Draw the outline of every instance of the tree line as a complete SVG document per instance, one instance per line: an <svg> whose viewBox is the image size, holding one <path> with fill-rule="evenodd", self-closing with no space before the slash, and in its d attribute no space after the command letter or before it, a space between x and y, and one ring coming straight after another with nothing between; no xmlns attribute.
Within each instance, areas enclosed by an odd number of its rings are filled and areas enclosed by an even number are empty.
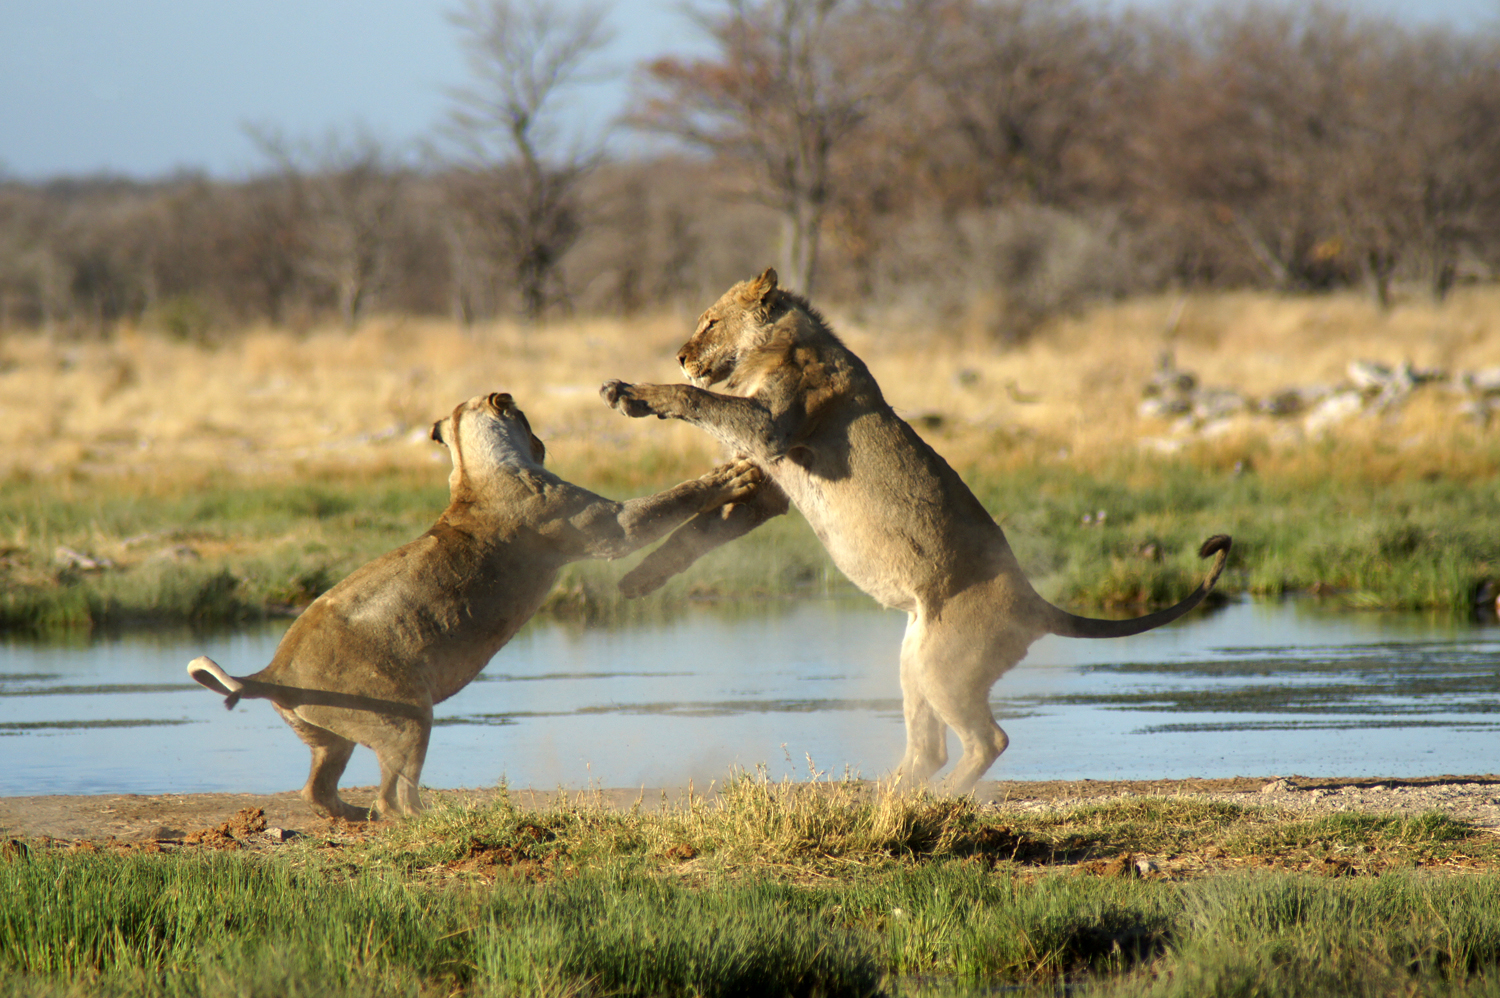
<svg viewBox="0 0 1500 998"><path fill-rule="evenodd" d="M566 95L591 75L609 38L605 8L523 0L469 0L450 15L469 70L445 123L417 152L395 150L359 130L297 140L263 127L252 133L265 168L243 181L188 174L147 181L95 177L0 183L0 329L42 327L96 334L124 321L152 323L178 336L211 339L256 322L302 326L336 317L350 326L374 311L482 320L701 308L730 282L776 262L787 285L895 320L978 319L1000 340L1023 336L1046 316L1092 298L1168 288L1263 288L1302 292L1361 286L1388 305L1397 286L1442 297L1460 280L1491 280L1500 269L1500 36L1406 27L1330 4L1221 6L1193 14L1110 10L1053 0L708 0L693 11L712 47L703 59L663 58L635 68L626 128L660 138L650 155L611 157L603 138L568 134Z"/></svg>

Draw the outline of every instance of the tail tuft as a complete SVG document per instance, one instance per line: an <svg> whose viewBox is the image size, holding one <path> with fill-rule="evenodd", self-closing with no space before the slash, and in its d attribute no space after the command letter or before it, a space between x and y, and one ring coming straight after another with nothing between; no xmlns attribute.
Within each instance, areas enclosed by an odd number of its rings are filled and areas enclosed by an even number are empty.
<svg viewBox="0 0 1500 998"><path fill-rule="evenodd" d="M225 704L226 709L232 709L246 693L245 684L240 680L228 675L217 663L205 656L199 656L187 665L187 672L195 681L207 688L226 697Z"/></svg>
<svg viewBox="0 0 1500 998"><path fill-rule="evenodd" d="M1210 537L1203 543L1199 550L1199 558L1205 558L1220 552L1228 552L1233 541L1229 535L1218 534Z"/></svg>

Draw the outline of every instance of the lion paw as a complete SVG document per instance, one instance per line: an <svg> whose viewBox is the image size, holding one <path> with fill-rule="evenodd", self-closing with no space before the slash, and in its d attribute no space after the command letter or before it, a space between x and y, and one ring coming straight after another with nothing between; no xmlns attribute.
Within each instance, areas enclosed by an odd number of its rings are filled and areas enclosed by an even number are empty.
<svg viewBox="0 0 1500 998"><path fill-rule="evenodd" d="M741 459L715 467L704 479L717 486L719 491L719 498L709 508L733 502L738 502L748 498L758 490L765 479L764 474L757 464L747 459Z"/></svg>
<svg viewBox="0 0 1500 998"><path fill-rule="evenodd" d="M661 588L670 577L670 573L647 570L643 564L626 573L617 584L620 593L627 599L639 599Z"/></svg>
<svg viewBox="0 0 1500 998"><path fill-rule="evenodd" d="M654 414L653 407L637 394L636 386L617 380L609 380L601 386L600 395L609 406L632 418L639 418Z"/></svg>

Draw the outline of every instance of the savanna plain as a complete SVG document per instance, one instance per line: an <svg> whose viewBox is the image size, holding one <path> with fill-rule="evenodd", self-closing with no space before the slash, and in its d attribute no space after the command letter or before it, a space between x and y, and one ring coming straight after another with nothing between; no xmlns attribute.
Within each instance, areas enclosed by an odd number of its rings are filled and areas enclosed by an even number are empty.
<svg viewBox="0 0 1500 998"><path fill-rule="evenodd" d="M218 826L117 839L13 837L0 850L0 994L1124 994L1500 994L1500 845L1487 827L1452 809L1398 809L1288 806L1285 794L1223 795L1184 785L1058 797L1042 806L876 792L868 783L822 778L784 783L740 772L707 794L621 800L604 794L441 793L423 818L365 826L307 820L278 836L253 806ZM1248 293L1129 299L1052 322L1024 344L1000 350L967 328L886 330L856 314L829 316L898 409L962 475L1001 523L1038 590L1074 610L1132 615L1183 597L1197 582L1196 544L1216 531L1235 536L1225 598L1315 598L1348 610L1407 609L1456 620L1491 615L1500 561L1496 431L1489 425L1490 375L1500 367L1500 290L1480 287L1380 308L1357 294L1297 298ZM563 476L620 498L698 475L720 458L713 443L683 425L622 419L597 400L600 381L680 381L673 358L692 318L469 327L391 317L353 329L251 329L208 346L128 327L101 341L12 332L0 344L0 628L21 639L66 642L135 627L223 627L294 612L359 564L421 533L446 504L446 456L428 440L429 424L477 392L511 391ZM713 601L750 613L757 602L848 590L796 514L770 524L637 602L615 595L621 564L583 563L566 572L544 612L598 627L671 616L689 601Z"/></svg>

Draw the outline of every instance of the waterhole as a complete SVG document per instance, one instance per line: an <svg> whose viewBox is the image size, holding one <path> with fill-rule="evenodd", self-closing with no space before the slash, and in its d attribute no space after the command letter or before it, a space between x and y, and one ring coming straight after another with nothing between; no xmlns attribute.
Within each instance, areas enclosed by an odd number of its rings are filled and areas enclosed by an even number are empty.
<svg viewBox="0 0 1500 998"><path fill-rule="evenodd" d="M1305 602L1231 604L1136 638L1099 641L1046 638L992 690L992 705L1012 744L988 776L1020 779L1163 779L1244 775L1417 776L1495 772L1500 711L1500 630L1409 616L1325 612ZM435 787L553 787L705 785L739 767L783 775L880 776L899 759L904 741L896 658L906 618L858 598L687 610L672 623L605 630L534 620L467 689L440 705L422 782ZM270 792L300 787L308 752L265 702L246 701L226 712L220 698L189 681L183 668L196 654L209 654L234 675L253 672L269 661L286 624L229 635L136 635L69 648L12 642L0 647L0 794ZM359 750L344 785L373 784L379 774L371 753Z"/></svg>

